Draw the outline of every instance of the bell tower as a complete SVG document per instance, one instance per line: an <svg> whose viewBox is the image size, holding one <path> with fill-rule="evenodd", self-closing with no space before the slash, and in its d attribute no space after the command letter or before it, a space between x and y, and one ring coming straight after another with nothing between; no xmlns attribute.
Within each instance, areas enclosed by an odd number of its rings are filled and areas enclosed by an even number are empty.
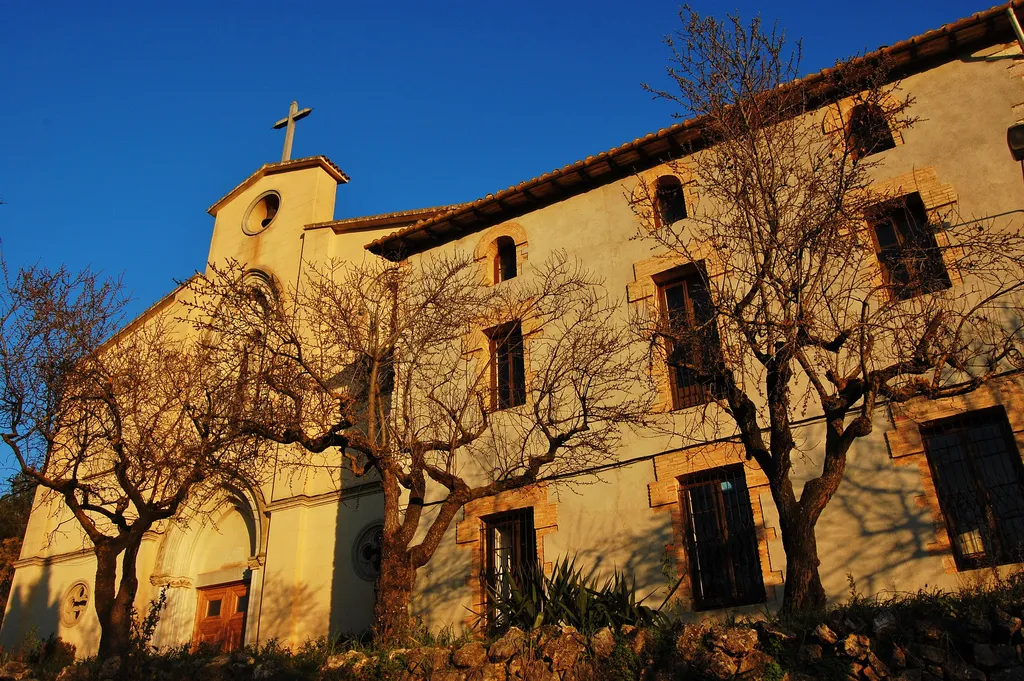
<svg viewBox="0 0 1024 681"><path fill-rule="evenodd" d="M265 164L207 210L215 219L208 262L218 263L230 258L239 261L249 268L260 269L284 281L294 281L302 259L304 227L309 224L327 222L333 220L337 185L348 182L348 176L325 156L290 159L296 122L310 115L311 109L299 109L297 103L292 101L287 117L274 124L275 129L286 128L282 161L275 163Z"/></svg>

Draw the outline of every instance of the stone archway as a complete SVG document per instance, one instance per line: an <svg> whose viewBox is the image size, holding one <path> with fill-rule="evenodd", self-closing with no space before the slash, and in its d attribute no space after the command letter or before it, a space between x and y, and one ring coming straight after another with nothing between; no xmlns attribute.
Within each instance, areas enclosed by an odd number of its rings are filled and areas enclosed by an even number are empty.
<svg viewBox="0 0 1024 681"><path fill-rule="evenodd" d="M223 641L231 648L254 642L261 603L266 536L265 515L259 510L263 507L261 495L247 490L226 489L222 493L183 523L172 524L162 537L150 582L157 591L167 586L167 602L153 639L153 644L159 646L181 645L200 640Z"/></svg>

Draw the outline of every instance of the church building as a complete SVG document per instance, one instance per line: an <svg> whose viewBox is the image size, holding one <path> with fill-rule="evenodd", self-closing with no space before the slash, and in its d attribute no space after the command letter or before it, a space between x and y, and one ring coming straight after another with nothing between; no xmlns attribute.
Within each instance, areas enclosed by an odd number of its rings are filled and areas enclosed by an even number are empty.
<svg viewBox="0 0 1024 681"><path fill-rule="evenodd" d="M661 220L684 220L696 186L668 165L692 139L689 121L677 124L468 203L336 219L336 198L343 207L350 177L325 156L289 159L295 123L309 112L293 104L288 117L284 160L263 165L213 204L209 262L235 260L284 282L297 282L304 262L414 258L462 250L484 262L496 281L529 273L530 266L557 251L565 251L599 272L625 307L648 302L663 307L685 298L687 279L664 275L676 265L634 237L637 220L628 198L639 180L657 188ZM545 566L566 555L606 576L617 569L634 577L640 593L657 604L680 577L677 599L686 618L758 613L778 608L784 591L785 555L767 478L737 445L725 443L665 450L661 438L632 435L623 440L619 463L571 490L543 484L470 502L452 524L440 548L417 578L413 609L428 627L466 626L468 614L485 610L494 546L512 546L514 561L538 560ZM843 600L851 577L862 594L960 586L985 577L983 566L1016 563L1021 557L1009 545L1024 543L1024 378L1013 373L959 398L876 409L873 433L854 444L842 485L816 527L822 579L830 600ZM292 646L314 637L364 631L371 625L382 524L382 497L378 484L354 476L337 489L313 476L280 475L259 489L228 489L194 523L167 525L147 535L139 561L139 612L166 587L167 602L152 643L161 647L213 640L228 649L275 640ZM1007 130L1024 118L1024 58L1007 11L1018 0L881 49L895 64L917 122L867 150L880 159L877 181L896 187L923 219L949 211L1017 230L1024 228L1024 179L1007 145ZM98 650L99 630L92 599L95 561L87 540L54 502L33 508L0 634L0 646L11 648L29 634L57 634L86 656ZM668 380L658 401L668 410L698 409L709 397L680 380ZM1002 547L983 542L969 521L971 514L991 520L1005 541ZM824 426L810 419L800 434L810 442L822 441ZM810 476L821 461L796 461L796 479ZM180 305L180 287L146 314Z"/></svg>

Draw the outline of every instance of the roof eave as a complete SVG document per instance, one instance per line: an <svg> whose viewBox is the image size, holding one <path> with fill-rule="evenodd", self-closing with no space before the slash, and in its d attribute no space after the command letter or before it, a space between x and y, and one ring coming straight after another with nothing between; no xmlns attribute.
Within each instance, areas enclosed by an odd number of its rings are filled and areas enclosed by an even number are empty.
<svg viewBox="0 0 1024 681"><path fill-rule="evenodd" d="M211 206L207 211L211 215L215 216L221 207L251 186L262 177L275 174L314 167L319 167L326 172L339 184L347 183L350 179L341 169L324 155L315 156L274 163L265 164Z"/></svg>
<svg viewBox="0 0 1024 681"><path fill-rule="evenodd" d="M701 119L689 119L606 151L440 214L366 244L365 249L391 260L398 260L426 249L446 236L457 238L502 220L512 219L537 207L567 198L590 188L659 164L679 155L684 146L699 138ZM999 36L1013 37L1006 13L1008 7L1020 7L1024 0L1013 0L1006 4L995 7L889 46L880 48L859 58L858 63L886 56L894 59L898 78L928 69L936 60L947 60L950 55L977 47L984 39L994 44ZM805 85L824 80L836 67L831 67L794 81Z"/></svg>

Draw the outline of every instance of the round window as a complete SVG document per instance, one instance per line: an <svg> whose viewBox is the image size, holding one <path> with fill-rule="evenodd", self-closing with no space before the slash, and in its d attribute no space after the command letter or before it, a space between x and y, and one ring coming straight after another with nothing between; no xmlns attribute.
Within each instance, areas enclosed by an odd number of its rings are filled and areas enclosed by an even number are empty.
<svg viewBox="0 0 1024 681"><path fill-rule="evenodd" d="M243 222L243 230L246 234L253 235L260 233L272 224L279 211L281 203L281 196L275 191L267 191L254 201L247 210Z"/></svg>
<svg viewBox="0 0 1024 681"><path fill-rule="evenodd" d="M383 531L383 522L375 521L364 528L357 537L353 546L353 563L356 574L362 579L368 581L376 581L380 571Z"/></svg>
<svg viewBox="0 0 1024 681"><path fill-rule="evenodd" d="M60 618L62 623L68 627L73 627L79 623L84 616L89 602L89 588L87 584L81 580L73 584L65 593L61 601L60 612Z"/></svg>

